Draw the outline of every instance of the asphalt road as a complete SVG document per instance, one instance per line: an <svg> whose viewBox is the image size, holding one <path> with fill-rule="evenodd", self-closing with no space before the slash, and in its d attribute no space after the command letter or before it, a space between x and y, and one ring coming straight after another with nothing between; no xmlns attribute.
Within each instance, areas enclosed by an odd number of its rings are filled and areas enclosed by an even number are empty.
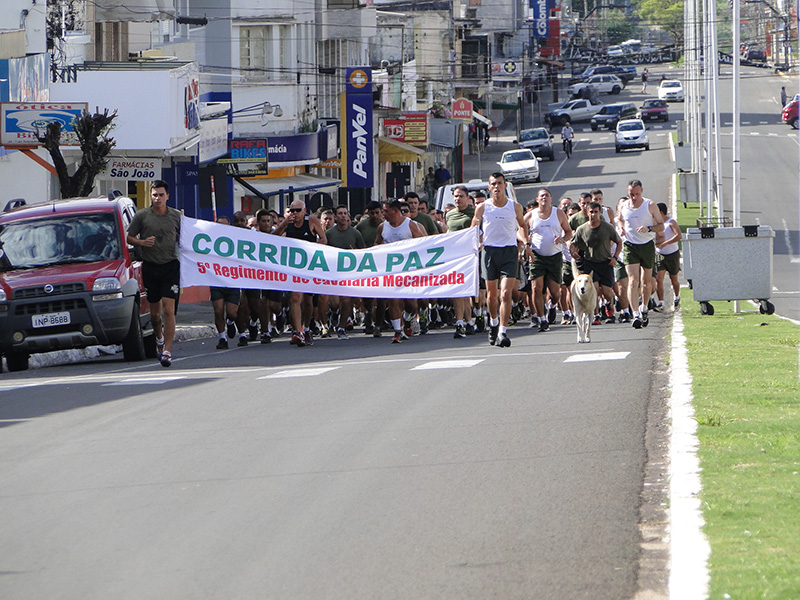
<svg viewBox="0 0 800 600"><path fill-rule="evenodd" d="M324 340L301 350L282 342L218 352L212 339L181 344L169 371L153 363L128 365L116 358L4 376L1 383L0 490L0 596L10 598L454 598L626 599L636 591L639 549L639 502L646 455L643 440L654 370L660 370L667 318L655 314L649 328L636 331L623 324L596 326L592 345L577 345L574 327L556 326L545 334L514 326L509 350L488 346L483 335L455 341L450 331L432 333L398 345L358 334L348 341Z"/></svg>

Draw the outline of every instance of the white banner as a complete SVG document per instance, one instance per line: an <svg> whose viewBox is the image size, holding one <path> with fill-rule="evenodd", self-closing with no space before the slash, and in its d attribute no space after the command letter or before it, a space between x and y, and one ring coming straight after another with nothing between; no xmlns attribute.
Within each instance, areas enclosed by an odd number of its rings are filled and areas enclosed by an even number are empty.
<svg viewBox="0 0 800 600"><path fill-rule="evenodd" d="M332 247L263 233L256 231L184 217L181 222L180 253L182 287L205 286L304 292L330 295L375 298L449 298L477 296L479 281L478 262L479 228L470 228L457 232L413 239L360 250L342 250Z"/></svg>

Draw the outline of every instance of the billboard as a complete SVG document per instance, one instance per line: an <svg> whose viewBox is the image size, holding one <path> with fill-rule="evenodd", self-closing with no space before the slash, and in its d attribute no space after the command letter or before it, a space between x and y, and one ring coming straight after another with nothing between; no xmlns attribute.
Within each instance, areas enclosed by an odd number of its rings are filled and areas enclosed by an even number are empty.
<svg viewBox="0 0 800 600"><path fill-rule="evenodd" d="M48 124L52 122L60 122L62 127L60 146L80 146L79 141L73 127L73 123L83 112L88 110L88 103L77 102L71 103L45 102L47 103L1 103L0 108L0 144L9 147L39 145L38 135L43 134Z"/></svg>
<svg viewBox="0 0 800 600"><path fill-rule="evenodd" d="M544 38L548 37L549 31L549 16L551 11L555 9L555 0L530 0L530 6L533 10L533 21L534 25L533 30L534 37L540 38Z"/></svg>
<svg viewBox="0 0 800 600"><path fill-rule="evenodd" d="M370 67L347 67L346 72L346 90L343 100L342 130L346 139L341 143L345 165L343 172L343 178L345 187L360 188L374 187L373 103Z"/></svg>

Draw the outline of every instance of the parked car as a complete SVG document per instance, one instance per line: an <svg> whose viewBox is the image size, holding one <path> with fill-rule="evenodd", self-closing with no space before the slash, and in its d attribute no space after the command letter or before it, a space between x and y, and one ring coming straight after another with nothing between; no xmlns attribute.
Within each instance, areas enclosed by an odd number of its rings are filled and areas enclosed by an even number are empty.
<svg viewBox="0 0 800 600"><path fill-rule="evenodd" d="M660 83L657 94L659 99L667 101L684 101L684 90L682 84L679 80L665 80Z"/></svg>
<svg viewBox="0 0 800 600"><path fill-rule="evenodd" d="M523 148L504 152L498 164L507 181L514 183L530 181L536 182L540 182L540 171L537 158L531 150Z"/></svg>
<svg viewBox="0 0 800 600"><path fill-rule="evenodd" d="M122 344L124 359L134 361L156 355L154 336L143 337L143 327L149 327L149 307L141 278L141 261L136 259L126 241L126 233L136 208L130 198L114 197L57 201L15 208L0 215L0 353L4 354L10 371L27 370L30 355L54 350L80 348L96 345Z"/></svg>
<svg viewBox="0 0 800 600"><path fill-rule="evenodd" d="M752 46L746 50L745 56L746 60L761 62L766 61L767 57L764 49L756 46Z"/></svg>
<svg viewBox="0 0 800 600"><path fill-rule="evenodd" d="M641 119L631 119L620 121L617 125L615 139L615 151L618 153L624 149L633 148L644 148L646 151L650 149L646 127Z"/></svg>
<svg viewBox="0 0 800 600"><path fill-rule="evenodd" d="M583 121L590 121L592 116L598 112L605 104L599 102L595 103L587 99L578 99L568 102L563 106L545 114L544 118L545 122L552 126L560 125L568 121L572 123Z"/></svg>
<svg viewBox="0 0 800 600"><path fill-rule="evenodd" d="M591 126L592 130L596 130L600 127L605 127L610 130L614 129L619 121L623 119L635 118L637 114L637 109L634 103L630 102L618 103L605 105L599 112L592 117L591 122Z"/></svg>
<svg viewBox="0 0 800 600"><path fill-rule="evenodd" d="M537 157L546 158L553 162L554 158L554 147L552 143L553 135L548 132L546 128L534 128L520 131L520 137L518 143L520 147L530 149Z"/></svg>
<svg viewBox="0 0 800 600"><path fill-rule="evenodd" d="M626 84L618 77L612 74L602 74L600 75L594 75L584 82L574 84L568 87L568 91L572 97L587 97L587 88L592 85L598 93L619 94Z"/></svg>
<svg viewBox="0 0 800 600"><path fill-rule="evenodd" d="M609 59L615 59L624 58L626 55L623 49L620 45L612 45L607 48L606 54Z"/></svg>
<svg viewBox="0 0 800 600"><path fill-rule="evenodd" d="M453 189L457 186L465 186L470 194L472 195L479 191L483 192L488 198L490 194L488 181L474 179L469 181L445 185L438 188L435 197L435 207L439 210L443 210L445 205L453 201ZM510 181L506 181L506 196L516 200L516 192L514 186Z"/></svg>
<svg viewBox="0 0 800 600"><path fill-rule="evenodd" d="M668 106L665 100L657 99L647 99L642 104L639 110L637 117L646 122L651 121L656 121L660 120L665 122L669 121Z"/></svg>
<svg viewBox="0 0 800 600"><path fill-rule="evenodd" d="M784 107L782 111L782 121L790 126L794 129L800 129L800 123L798 120L798 106L800 105L800 101L796 98Z"/></svg>

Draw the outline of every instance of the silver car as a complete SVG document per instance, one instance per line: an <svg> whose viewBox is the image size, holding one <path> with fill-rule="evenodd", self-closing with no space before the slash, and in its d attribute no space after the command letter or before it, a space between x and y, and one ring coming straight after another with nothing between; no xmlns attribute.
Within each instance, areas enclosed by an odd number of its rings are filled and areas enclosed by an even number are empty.
<svg viewBox="0 0 800 600"><path fill-rule="evenodd" d="M540 182L540 172L537 158L533 152L529 149L518 149L504 152L498 164L506 180L515 183L527 181Z"/></svg>

